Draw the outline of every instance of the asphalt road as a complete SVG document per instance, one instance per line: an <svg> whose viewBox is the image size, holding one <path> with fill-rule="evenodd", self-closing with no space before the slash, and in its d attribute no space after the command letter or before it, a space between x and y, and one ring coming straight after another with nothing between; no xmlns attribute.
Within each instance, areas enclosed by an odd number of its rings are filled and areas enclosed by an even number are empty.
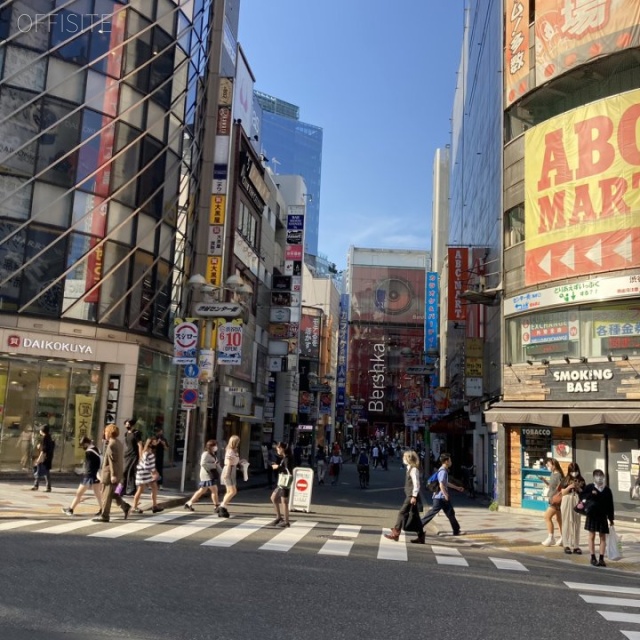
<svg viewBox="0 0 640 640"><path fill-rule="evenodd" d="M342 486L316 488L313 513L293 515L300 526L318 523L287 551L268 549L280 531L262 526L228 547L202 545L222 534L233 535L251 519L271 517L265 489L243 492L232 510L232 519L198 528L203 518L211 516L211 506L204 503L194 515L176 509L174 518L116 538L95 537L123 525L118 521L56 534L42 533L43 523L0 532L0 637L4 640L209 639L312 640L405 637L476 640L560 640L578 637L582 640L624 638L622 630L640 631L640 622L608 621L600 611L632 613L638 609L584 601L583 594L590 598L615 595L594 590L601 585L635 589L640 597L637 577L610 570L567 566L545 560L472 547L461 539L429 538L426 546L396 543L391 552L406 548L407 560L381 559L381 527L391 525L402 497L402 471L375 474L369 493L355 488L345 472ZM322 555L319 551L331 540L341 543L355 542L347 556ZM335 534L340 523L361 526L357 539ZM150 538L171 535L187 525L190 534L170 542ZM522 570L501 569L493 559L519 561ZM145 514L131 523L155 523ZM47 521L46 527L70 521L61 516L59 522ZM572 589L565 582L593 585Z"/></svg>

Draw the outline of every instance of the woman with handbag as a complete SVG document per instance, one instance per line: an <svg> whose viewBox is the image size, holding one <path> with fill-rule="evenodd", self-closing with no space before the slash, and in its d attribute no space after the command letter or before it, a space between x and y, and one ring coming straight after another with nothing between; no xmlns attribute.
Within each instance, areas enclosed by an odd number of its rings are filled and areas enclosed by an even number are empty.
<svg viewBox="0 0 640 640"><path fill-rule="evenodd" d="M541 544L548 547L554 545L559 546L563 546L562 533L562 516L560 508L561 496L559 500L557 495L560 484L564 478L564 474L557 460L552 458L546 461L546 466L552 475L548 479L543 477L539 478L547 485L548 507L545 512L544 517L548 533L548 536ZM554 527L552 519L555 517L560 535L559 539L556 541L554 537Z"/></svg>
<svg viewBox="0 0 640 640"><path fill-rule="evenodd" d="M269 526L277 526L283 528L290 527L288 502L290 494L290 489L293 477L291 472L292 462L292 455L288 445L280 441L276 447L277 454L280 458L279 463L275 463L271 466L278 475L277 485L270 498L275 508L276 514L276 519L271 522Z"/></svg>
<svg viewBox="0 0 640 640"><path fill-rule="evenodd" d="M240 438L236 435L232 435L229 439L225 452L224 466L221 476L221 482L225 485L226 491L218 512L219 517L228 518L229 514L227 508L232 499L237 493L237 468L241 461L239 456Z"/></svg>
<svg viewBox="0 0 640 640"><path fill-rule="evenodd" d="M559 488L558 493L561 498L560 507L562 526L561 530L562 540L565 546L564 551L567 554L582 554L579 544L580 532L580 515L574 511L575 507L579 501L579 497L584 489L586 483L581 474L580 468L577 463L571 462L568 467L568 472L561 482Z"/></svg>
<svg viewBox="0 0 640 640"><path fill-rule="evenodd" d="M218 446L216 440L213 439L206 442L204 451L201 456L200 461L199 481L198 488L189 501L185 502L184 509L194 512L193 504L209 491L214 504L215 512L218 512L220 506L218 496L219 474L219 465L217 455Z"/></svg>
<svg viewBox="0 0 640 640"><path fill-rule="evenodd" d="M335 452L335 446L334 451L331 456L329 462L329 474L332 478L331 485L336 485L338 481L343 461L343 460L340 454Z"/></svg>
<svg viewBox="0 0 640 640"><path fill-rule="evenodd" d="M613 496L610 488L606 486L604 472L597 468L593 473L593 482L586 486L581 495L582 501L591 503L585 509L586 515L585 530L589 532L589 549L591 556L590 563L594 566L606 567L604 557L606 545L606 539L609 532L609 527L614 525L614 509ZM599 559L596 559L595 550L595 537L596 531L599 535Z"/></svg>
<svg viewBox="0 0 640 640"><path fill-rule="evenodd" d="M389 534L384 534L385 538L395 541L399 540L401 530L416 532L419 536L415 539L411 540L412 543L425 544L425 535L420 518L420 512L422 508L420 497L420 461L416 451L406 451L403 455L402 462L406 465L405 488L405 499L397 515L396 523Z"/></svg>
<svg viewBox="0 0 640 640"><path fill-rule="evenodd" d="M157 502L157 495L158 493L157 482L160 476L155 467L155 458L156 442L154 438L148 438L145 443L141 456L136 469L136 493L135 493L132 506L135 513L141 514L144 512L138 506L140 499L145 488L149 487L151 491L152 503L152 512L157 513L163 511L163 507L158 507Z"/></svg>

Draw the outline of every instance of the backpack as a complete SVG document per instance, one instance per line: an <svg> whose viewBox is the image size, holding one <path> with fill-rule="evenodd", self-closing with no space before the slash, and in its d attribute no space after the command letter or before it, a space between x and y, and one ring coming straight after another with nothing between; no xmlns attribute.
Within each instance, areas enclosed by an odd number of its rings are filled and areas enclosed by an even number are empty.
<svg viewBox="0 0 640 640"><path fill-rule="evenodd" d="M427 480L426 485L428 489L431 493L437 493L440 488L440 484L438 478L438 474L441 469L437 469Z"/></svg>

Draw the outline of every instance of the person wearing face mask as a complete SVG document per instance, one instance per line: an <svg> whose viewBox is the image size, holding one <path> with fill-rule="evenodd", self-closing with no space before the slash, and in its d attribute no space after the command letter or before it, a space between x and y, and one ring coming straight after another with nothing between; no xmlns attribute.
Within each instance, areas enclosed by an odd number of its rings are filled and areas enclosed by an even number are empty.
<svg viewBox="0 0 640 640"><path fill-rule="evenodd" d="M588 484L581 494L581 499L593 501L594 505L586 516L585 530L589 532L589 548L591 556L590 565L605 567L604 557L606 545L606 537L609 533L609 526L614 525L614 505L612 491L606 486L604 472L597 468L593 473L593 483ZM596 531L599 535L599 558L596 560L595 549L595 537Z"/></svg>
<svg viewBox="0 0 640 640"><path fill-rule="evenodd" d="M388 534L384 534L385 538L395 541L399 540L400 534L404 524L406 530L406 525L409 514L414 511L414 519L418 535L417 539L410 541L421 544L425 544L425 534L422 528L419 515L422 508L420 497L420 477L419 473L420 463L417 453L414 451L408 451L404 453L402 461L406 468L405 495L405 499L398 513L395 525Z"/></svg>
<svg viewBox="0 0 640 640"><path fill-rule="evenodd" d="M209 491L215 508L215 512L218 512L220 507L218 496L219 476L219 464L217 454L218 447L217 441L212 439L207 441L200 460L200 467L198 488L189 501L184 504L184 509L193 512L194 510L193 504Z"/></svg>
<svg viewBox="0 0 640 640"><path fill-rule="evenodd" d="M548 487L548 507L545 512L544 517L548 532L548 536L541 544L548 547L554 545L559 546L563 546L562 533L562 516L559 504L552 504L552 498L557 492L564 477L564 474L560 465L556 459L551 458L546 461L546 466L552 475L547 479L541 476L540 478ZM556 541L554 537L554 527L552 519L555 517L557 523L560 535L559 539Z"/></svg>
<svg viewBox="0 0 640 640"><path fill-rule="evenodd" d="M579 497L584 489L586 483L582 475L578 464L573 462L568 465L568 474L561 480L559 491L563 497L560 506L562 525L561 530L562 536L562 540L565 546L563 551L567 554L582 554L579 544L580 532L580 516L573 509L579 501Z"/></svg>

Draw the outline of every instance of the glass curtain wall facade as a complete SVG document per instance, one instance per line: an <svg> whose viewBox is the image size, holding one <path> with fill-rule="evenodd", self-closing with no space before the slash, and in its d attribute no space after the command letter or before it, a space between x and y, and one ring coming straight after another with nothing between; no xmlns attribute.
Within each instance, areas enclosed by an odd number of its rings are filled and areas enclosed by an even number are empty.
<svg viewBox="0 0 640 640"><path fill-rule="evenodd" d="M5 447L6 440L50 421L58 438L55 466L74 456L78 425L95 437L106 416L97 411L107 361L117 368L117 356L100 358L101 348L64 340L62 334L88 335L114 341L113 354L126 333L140 336L134 341L169 353L173 320L181 301L188 228L195 206L202 134L201 130L213 0L18 0L2 4L0 11L0 197L0 327L20 327L21 318L41 318L42 335L51 341L40 343L32 336L3 334L5 352L0 363L0 407L3 411L0 470L17 463L20 446ZM136 404L157 423L160 409L167 424L174 424L171 368L164 365L149 368L159 390L151 391L136 381ZM95 361L88 367L57 352L85 349ZM86 397L93 408L88 424L78 413ZM138 365L133 361L126 364L143 371L147 358L141 346ZM60 444L69 440L68 452L61 453ZM21 355L26 348L33 350L34 358ZM24 437L24 448L31 447L33 438Z"/></svg>

